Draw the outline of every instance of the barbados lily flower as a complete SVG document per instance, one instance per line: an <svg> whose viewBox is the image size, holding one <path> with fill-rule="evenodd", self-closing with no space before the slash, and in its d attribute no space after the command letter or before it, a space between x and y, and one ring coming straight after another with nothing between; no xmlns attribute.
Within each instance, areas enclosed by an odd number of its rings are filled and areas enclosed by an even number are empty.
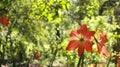
<svg viewBox="0 0 120 67"><path fill-rule="evenodd" d="M106 56L110 55L109 54L106 48L105 44L107 40L106 34L105 36L102 31L103 30L99 30L100 33L99 38L100 36L100 40L97 45L98 51L99 53L104 55Z"/></svg>
<svg viewBox="0 0 120 67"><path fill-rule="evenodd" d="M4 15L4 16L0 18L0 23L4 26L8 26L9 22L9 20L7 16L8 15Z"/></svg>
<svg viewBox="0 0 120 67"><path fill-rule="evenodd" d="M76 30L71 31L70 36L72 39L68 44L67 48L65 49L68 50L76 50L74 49L78 48L78 55L80 56L83 52L84 48L85 49L87 50L85 51L92 52L92 42L91 44L92 37L93 37L95 32L93 31L88 31L88 29L86 25L84 24L82 25Z"/></svg>
<svg viewBox="0 0 120 67"><path fill-rule="evenodd" d="M40 56L38 51L37 50L34 54L34 58L37 59L39 59Z"/></svg>
<svg viewBox="0 0 120 67"><path fill-rule="evenodd" d="M117 54L112 57L115 57L117 60L117 67L120 67L120 54Z"/></svg>
<svg viewBox="0 0 120 67"><path fill-rule="evenodd" d="M118 67L120 67L120 59L117 60Z"/></svg>

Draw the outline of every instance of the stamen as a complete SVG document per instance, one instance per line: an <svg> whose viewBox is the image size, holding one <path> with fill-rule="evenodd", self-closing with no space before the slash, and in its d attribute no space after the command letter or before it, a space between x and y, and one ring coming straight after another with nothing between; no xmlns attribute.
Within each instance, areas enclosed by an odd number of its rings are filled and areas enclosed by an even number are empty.
<svg viewBox="0 0 120 67"><path fill-rule="evenodd" d="M84 42L84 38L80 38L80 42Z"/></svg>
<svg viewBox="0 0 120 67"><path fill-rule="evenodd" d="M85 40L84 36L80 35L79 38L80 43L83 43Z"/></svg>

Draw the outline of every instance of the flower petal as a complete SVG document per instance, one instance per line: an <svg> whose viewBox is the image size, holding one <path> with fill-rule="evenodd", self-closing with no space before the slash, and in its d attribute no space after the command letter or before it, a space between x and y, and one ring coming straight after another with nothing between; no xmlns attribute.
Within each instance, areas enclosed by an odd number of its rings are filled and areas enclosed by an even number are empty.
<svg viewBox="0 0 120 67"><path fill-rule="evenodd" d="M100 52L101 54L101 51L102 47L98 44L97 46L99 54Z"/></svg>
<svg viewBox="0 0 120 67"><path fill-rule="evenodd" d="M92 43L91 42L87 40L83 45L86 50L86 51L91 52L92 52Z"/></svg>
<svg viewBox="0 0 120 67"><path fill-rule="evenodd" d="M83 35L87 33L88 31L87 26L84 24L80 26L77 30L78 33Z"/></svg>
<svg viewBox="0 0 120 67"><path fill-rule="evenodd" d="M72 30L70 34L71 37L77 36L78 35L77 31L73 30Z"/></svg>
<svg viewBox="0 0 120 67"><path fill-rule="evenodd" d="M0 24L2 22L2 18L0 18Z"/></svg>
<svg viewBox="0 0 120 67"><path fill-rule="evenodd" d="M93 37L95 33L95 31L88 31L90 32L86 33L85 37L89 40L91 40L92 36Z"/></svg>
<svg viewBox="0 0 120 67"><path fill-rule="evenodd" d="M78 35L77 31L73 30L74 31L71 31L70 35L72 38L72 40L80 40L78 39Z"/></svg>
<svg viewBox="0 0 120 67"><path fill-rule="evenodd" d="M100 36L101 42L105 43L107 40L107 38L105 34L103 34L102 30L98 30L100 31Z"/></svg>
<svg viewBox="0 0 120 67"><path fill-rule="evenodd" d="M120 67L120 59L117 59L117 63L118 67Z"/></svg>
<svg viewBox="0 0 120 67"><path fill-rule="evenodd" d="M103 46L102 49L101 53L102 53L106 56L110 55L109 54L105 46Z"/></svg>
<svg viewBox="0 0 120 67"><path fill-rule="evenodd" d="M10 25L9 24L9 19L7 19L5 25L6 26Z"/></svg>
<svg viewBox="0 0 120 67"><path fill-rule="evenodd" d="M83 45L80 45L78 49L78 56L80 56L83 52L84 48Z"/></svg>
<svg viewBox="0 0 120 67"><path fill-rule="evenodd" d="M71 40L68 45L66 49L67 50L74 50L79 47L80 43L76 40Z"/></svg>
<svg viewBox="0 0 120 67"><path fill-rule="evenodd" d="M109 54L105 46L106 45L98 45L100 44L97 45L98 51L99 53L104 55L106 56L110 55Z"/></svg>
<svg viewBox="0 0 120 67"><path fill-rule="evenodd" d="M8 26L9 24L9 17L8 19L7 15L4 15L1 19L0 17L0 23L4 26Z"/></svg>

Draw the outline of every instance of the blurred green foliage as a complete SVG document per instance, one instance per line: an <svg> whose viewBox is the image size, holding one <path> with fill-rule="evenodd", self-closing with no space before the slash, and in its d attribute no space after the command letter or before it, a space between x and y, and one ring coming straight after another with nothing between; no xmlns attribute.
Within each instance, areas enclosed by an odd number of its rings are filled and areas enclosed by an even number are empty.
<svg viewBox="0 0 120 67"><path fill-rule="evenodd" d="M117 41L117 38L120 38L120 34L115 30L119 28L119 26L116 20L117 20L114 16L114 7L111 6L113 5L109 5L109 0L107 6L105 5L106 10L103 11L103 15L99 15L100 10L102 6L107 0L83 0L85 1L77 0L1 0L0 3L0 16L2 16L5 14L9 15L10 21L10 25L7 27L0 26L0 55L1 53L0 59L3 60L7 60L10 62L14 62L14 61L18 62L22 62L27 61L31 62L35 59L34 58L33 56L35 51L39 51L40 53L40 57L37 61L41 63L39 64L45 66L49 65L49 66L53 64L54 66L57 62L58 66L59 64L75 67L78 61L77 50L69 52L65 50L68 43L70 40L69 34L72 30L77 29L80 25L81 24L87 24L87 25L90 30L94 30L97 31L97 29L100 29L104 31L104 32L107 36L108 40L106 44L108 50L111 54L115 51L112 48ZM86 56L85 62L89 62L84 64L88 65L86 64L96 63L100 63L101 61L100 57L104 57L98 54L97 51L95 44L94 43L93 52L91 53L86 53L85 51L85 58ZM120 2L116 0L115 0L115 4ZM109 59L109 56L104 58Z"/></svg>

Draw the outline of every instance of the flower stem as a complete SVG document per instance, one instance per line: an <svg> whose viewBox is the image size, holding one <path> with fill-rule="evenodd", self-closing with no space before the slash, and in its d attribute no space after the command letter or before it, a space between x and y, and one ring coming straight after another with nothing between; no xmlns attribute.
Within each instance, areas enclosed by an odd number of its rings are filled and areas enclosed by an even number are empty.
<svg viewBox="0 0 120 67"><path fill-rule="evenodd" d="M111 59L110 57L109 60L107 64L107 67L109 67L109 66Z"/></svg>
<svg viewBox="0 0 120 67"><path fill-rule="evenodd" d="M95 41L98 43L99 43L95 36L94 37Z"/></svg>
<svg viewBox="0 0 120 67"><path fill-rule="evenodd" d="M82 55L81 55L78 62L77 67L81 66L80 65L81 59L82 59Z"/></svg>
<svg viewBox="0 0 120 67"><path fill-rule="evenodd" d="M81 67L84 67L84 54L82 54L82 60Z"/></svg>
<svg viewBox="0 0 120 67"><path fill-rule="evenodd" d="M111 52L110 55L109 60L106 67L110 67L109 66L111 59L112 55L111 57Z"/></svg>
<svg viewBox="0 0 120 67"><path fill-rule="evenodd" d="M80 57L78 62L77 67L80 67L80 63L81 63L81 67L85 67L83 66L84 62L84 53L83 55L84 51L83 51L82 55Z"/></svg>

